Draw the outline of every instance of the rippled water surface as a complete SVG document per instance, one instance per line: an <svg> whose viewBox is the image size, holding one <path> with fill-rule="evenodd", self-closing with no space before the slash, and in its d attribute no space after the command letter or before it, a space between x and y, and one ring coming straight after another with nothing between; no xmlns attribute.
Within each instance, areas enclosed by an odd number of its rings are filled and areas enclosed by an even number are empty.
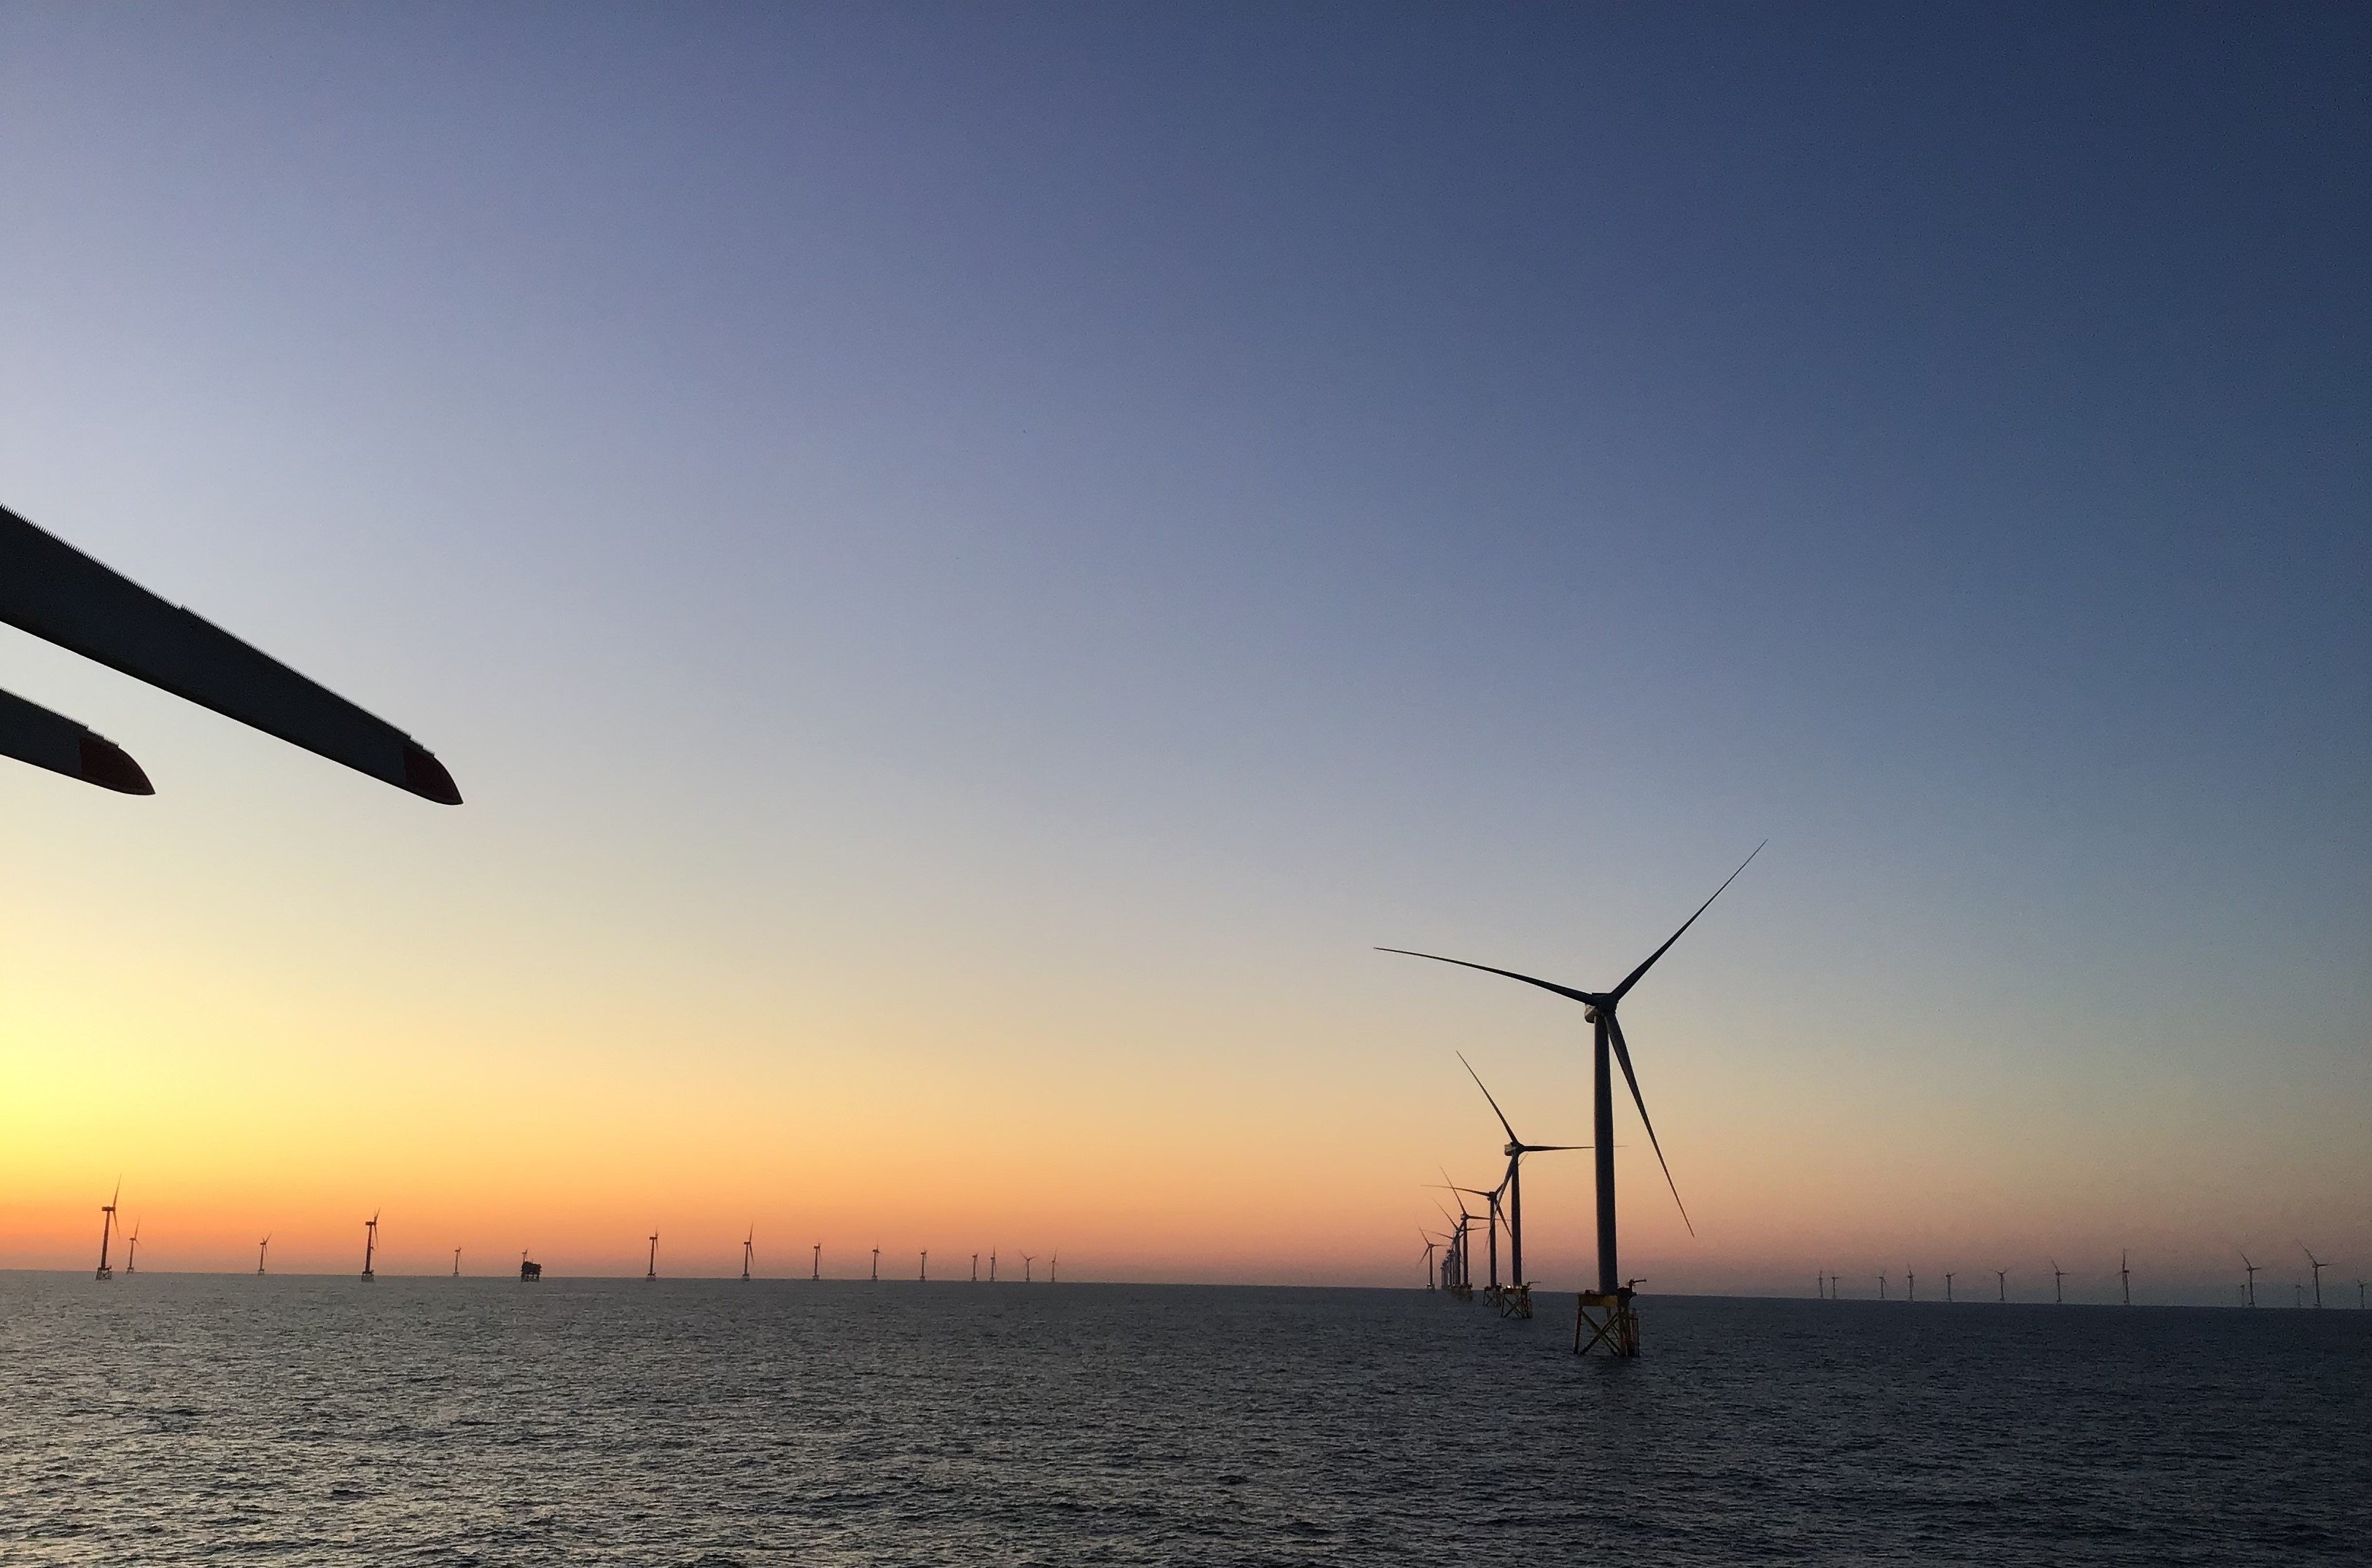
<svg viewBox="0 0 2372 1568"><path fill-rule="evenodd" d="M1070 1285L413 1280L0 1274L0 1561L580 1563L1396 1563L1486 1557L1552 1564L1612 1553L1641 1562L2372 1562L2372 1313L1645 1299L1646 1357L1623 1365L1571 1356L1571 1297L1550 1297L1530 1324L1425 1293Z"/></svg>

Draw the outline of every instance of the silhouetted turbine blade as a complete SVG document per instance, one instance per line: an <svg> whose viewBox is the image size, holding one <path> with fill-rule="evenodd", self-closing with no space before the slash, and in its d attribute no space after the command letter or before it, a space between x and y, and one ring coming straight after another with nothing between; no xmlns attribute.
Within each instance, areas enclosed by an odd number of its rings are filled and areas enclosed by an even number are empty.
<svg viewBox="0 0 2372 1568"><path fill-rule="evenodd" d="M1485 1096L1501 1122L1511 1143L1520 1144L1520 1140L1513 1130L1495 1100L1471 1064L1460 1052L1455 1052Z"/></svg>
<svg viewBox="0 0 2372 1568"><path fill-rule="evenodd" d="M194 614L169 602L0 506L0 621L293 744L433 801L458 806L460 796L445 766L402 732Z"/></svg>
<svg viewBox="0 0 2372 1568"><path fill-rule="evenodd" d="M1587 1004L1593 1000L1590 994L1530 976L1467 961L1411 950L1379 947L1376 950L1405 956L1414 956L1488 972L1517 980Z"/></svg>
<svg viewBox="0 0 2372 1568"><path fill-rule="evenodd" d="M5 691L0 691L0 753L69 777L126 794L153 795L153 786L139 765L125 751L77 722Z"/></svg>
<svg viewBox="0 0 2372 1568"><path fill-rule="evenodd" d="M1618 1020L1610 1012L1603 1015L1610 1028L1610 1042L1655 1151L1688 1230L1693 1237L1693 1228L1663 1156L1645 1104L1627 1050L1627 1044Z"/></svg>
<svg viewBox="0 0 2372 1568"><path fill-rule="evenodd" d="M1522 1153L1527 1154L1538 1152L1562 1152L1583 1151L1591 1149L1595 1145L1533 1145L1524 1144L1520 1146Z"/></svg>
<svg viewBox="0 0 2372 1568"><path fill-rule="evenodd" d="M1710 905L1744 869L1767 843L1767 839L1753 851L1741 865L1664 945L1656 950L1610 993L1610 999L1618 1003Z"/></svg>

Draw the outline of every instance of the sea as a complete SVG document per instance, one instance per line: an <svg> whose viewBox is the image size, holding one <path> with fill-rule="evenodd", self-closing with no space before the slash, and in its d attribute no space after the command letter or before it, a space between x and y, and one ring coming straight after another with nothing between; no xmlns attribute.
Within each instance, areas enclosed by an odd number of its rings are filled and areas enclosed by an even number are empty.
<svg viewBox="0 0 2372 1568"><path fill-rule="evenodd" d="M0 1563L844 1564L1948 1563L2372 1563L2372 1312L1641 1297L1644 1355L1629 1363L1574 1357L1572 1296L1544 1295L1529 1322L1426 1291L1069 1284L442 1279L0 1273Z"/></svg>

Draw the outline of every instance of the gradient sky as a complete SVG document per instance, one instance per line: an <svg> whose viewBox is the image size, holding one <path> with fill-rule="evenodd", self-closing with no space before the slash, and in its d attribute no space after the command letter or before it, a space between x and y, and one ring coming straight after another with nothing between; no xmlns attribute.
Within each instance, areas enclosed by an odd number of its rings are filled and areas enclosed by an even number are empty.
<svg viewBox="0 0 2372 1568"><path fill-rule="evenodd" d="M1699 1233L1684 1235L1624 1109L1625 1267L1662 1289L1808 1289L1813 1270L2077 1270L2070 1292L2105 1296L2119 1246L2159 1298L2227 1299L2245 1247L2285 1286L2304 1239L2355 1278L2372 1254L2372 21L2361 7L390 6L0 5L0 501L411 730L448 762L470 803L443 811L3 629L0 683L122 742L159 786L145 801L0 767L0 1266L82 1266L117 1175L156 1268L238 1268L268 1229L281 1267L348 1269L378 1207L393 1269L499 1268L525 1244L563 1271L637 1272L653 1225L674 1271L728 1272L754 1220L762 1270L862 1272L863 1253L1059 1252L1078 1278L1408 1281L1436 1165L1482 1179L1501 1137L1450 1051L1464 1049L1533 1140L1587 1137L1586 1024L1544 993L1370 951L1391 943L1604 985L1646 954L1762 838L1769 848L1624 1009L1649 1101ZM1583 1156L1527 1173L1535 1276L1570 1286L1591 1257Z"/></svg>

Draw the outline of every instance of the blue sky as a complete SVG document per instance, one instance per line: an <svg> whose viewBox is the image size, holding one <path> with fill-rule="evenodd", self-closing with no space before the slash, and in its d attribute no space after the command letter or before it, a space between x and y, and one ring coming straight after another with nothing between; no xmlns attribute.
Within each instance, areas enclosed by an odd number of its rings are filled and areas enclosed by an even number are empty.
<svg viewBox="0 0 2372 1568"><path fill-rule="evenodd" d="M2258 1202L2191 1194L2202 1258L2229 1231L2321 1218L2366 1251L2367 1064L2367 499L2372 30L2352 8L751 7L0 8L0 180L14 234L0 308L0 446L11 506L389 715L440 752L471 804L437 821L15 637L6 683L124 742L163 790L136 854L109 814L12 776L9 833L68 899L96 860L175 943L234 856L256 905L244 945L393 949L470 1054L567 996L678 1042L607 1047L622 1089L710 1050L724 1065L855 1053L899 1083L921 1063L1123 1063L1106 1094L1261 1070L1378 1116L1378 1155L1429 1170L1457 1034L1493 1030L1554 1113L1581 1115L1557 1017L1362 951L1389 941L1585 979L1625 970L1761 838L1773 840L1663 1003L1688 1049L1645 1072L1665 1123L1740 1131L1782 1080L1792 1129L1874 1120L1901 1131L1836 1155L1843 1188L1939 1140L1975 1194L1967 1223L2014 1234L2037 1157L2061 1191L2088 1179L2070 1132L2098 1127L2134 1193L2189 1179L2203 1144L2262 1177ZM1232 1081L1175 1113L1177 1146L1270 1147ZM387 927L321 916L380 878ZM991 1070L978 1090L1015 1118L1038 1101ZM1990 1155L2008 1121L2053 1151Z"/></svg>

